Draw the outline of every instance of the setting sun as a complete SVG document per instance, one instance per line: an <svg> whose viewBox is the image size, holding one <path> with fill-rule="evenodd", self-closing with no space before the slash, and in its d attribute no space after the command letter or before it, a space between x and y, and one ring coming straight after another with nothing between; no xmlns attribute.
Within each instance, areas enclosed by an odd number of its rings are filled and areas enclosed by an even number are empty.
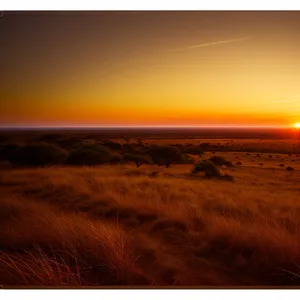
<svg viewBox="0 0 300 300"><path fill-rule="evenodd" d="M300 123L295 123L294 126L296 128L300 128Z"/></svg>

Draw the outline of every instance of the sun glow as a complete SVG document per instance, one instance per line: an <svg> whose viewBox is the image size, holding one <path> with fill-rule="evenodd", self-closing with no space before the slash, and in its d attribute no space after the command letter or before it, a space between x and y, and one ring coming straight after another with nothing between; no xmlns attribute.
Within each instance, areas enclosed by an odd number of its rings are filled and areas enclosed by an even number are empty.
<svg viewBox="0 0 300 300"><path fill-rule="evenodd" d="M300 128L300 123L295 123L294 126L296 128Z"/></svg>

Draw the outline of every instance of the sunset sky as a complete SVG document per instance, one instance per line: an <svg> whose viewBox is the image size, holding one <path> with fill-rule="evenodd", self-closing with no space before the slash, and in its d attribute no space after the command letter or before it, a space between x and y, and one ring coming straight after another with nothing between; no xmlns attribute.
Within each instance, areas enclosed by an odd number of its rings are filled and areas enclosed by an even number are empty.
<svg viewBox="0 0 300 300"><path fill-rule="evenodd" d="M300 121L300 12L80 12L66 13L60 12L27 13L5 12L0 19L1 61L0 126L183 126L222 125L289 126Z"/></svg>

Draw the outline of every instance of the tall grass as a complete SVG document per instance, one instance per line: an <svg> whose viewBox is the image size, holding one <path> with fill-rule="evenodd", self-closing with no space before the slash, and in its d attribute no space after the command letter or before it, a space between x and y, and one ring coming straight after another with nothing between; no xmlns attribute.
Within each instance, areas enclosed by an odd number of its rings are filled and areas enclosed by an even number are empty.
<svg viewBox="0 0 300 300"><path fill-rule="evenodd" d="M137 172L135 166L105 166L100 168L60 168L10 171L0 173L0 284L7 286L106 286L119 285L148 286L179 285L183 286L280 285L299 285L300 257L300 204L298 200L298 186L299 174L295 173L292 180L282 172L269 176L269 170L252 171L240 169L234 170L235 182L207 180L199 175L191 177L189 167L179 166L167 171L163 168L148 166ZM156 171L158 176L149 176Z"/></svg>

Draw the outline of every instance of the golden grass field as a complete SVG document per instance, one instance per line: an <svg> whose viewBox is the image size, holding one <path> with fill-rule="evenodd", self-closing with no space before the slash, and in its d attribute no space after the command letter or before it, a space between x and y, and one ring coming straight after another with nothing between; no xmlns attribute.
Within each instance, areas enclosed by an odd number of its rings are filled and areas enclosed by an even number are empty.
<svg viewBox="0 0 300 300"><path fill-rule="evenodd" d="M276 155L249 153L221 152L222 156L232 161L235 167L221 171L235 176L233 182L208 179L201 175L190 175L192 165L176 165L169 168L144 165L138 169L133 165L105 165L93 168L83 167L59 167L27 169L4 169L0 171L0 284L6 286L113 286L117 285L148 286L270 286L300 285L300 156L283 154ZM285 166L294 166L295 171L287 172ZM213 153L205 153L204 157L211 157ZM285 167L278 167L282 162ZM243 165L236 165L238 161Z"/></svg>

